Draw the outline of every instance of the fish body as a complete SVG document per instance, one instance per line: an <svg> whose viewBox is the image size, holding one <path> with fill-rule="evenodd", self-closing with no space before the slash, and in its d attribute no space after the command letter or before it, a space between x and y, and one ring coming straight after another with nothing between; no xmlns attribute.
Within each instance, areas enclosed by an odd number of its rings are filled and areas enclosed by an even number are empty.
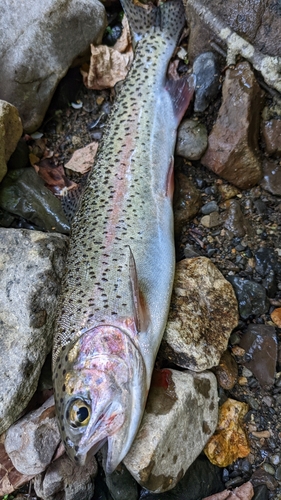
<svg viewBox="0 0 281 500"><path fill-rule="evenodd" d="M166 75L167 67L184 24L184 9L180 0L171 0L159 7L142 8L127 0L121 1L137 43L134 63L115 103L78 211L74 219L58 311L53 353L53 371L57 413L61 434L68 453L77 463L84 464L88 455L94 453L107 441L107 471L112 472L128 452L136 434L143 414L155 359L166 324L174 275L174 254L172 192L173 153L178 123L192 96L192 82L185 80L168 81Z"/></svg>

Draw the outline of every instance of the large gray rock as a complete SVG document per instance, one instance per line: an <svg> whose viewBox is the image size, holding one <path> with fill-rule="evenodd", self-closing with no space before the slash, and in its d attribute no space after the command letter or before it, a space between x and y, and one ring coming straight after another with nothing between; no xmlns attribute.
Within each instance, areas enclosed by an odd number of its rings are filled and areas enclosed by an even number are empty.
<svg viewBox="0 0 281 500"><path fill-rule="evenodd" d="M0 434L6 430L16 420L27 405L36 389L41 369L52 343L52 330L54 317L68 240L66 236L55 234L50 234L22 229L10 229L0 228L0 279L1 283L0 296L0 356L1 374L0 397Z"/></svg>
<svg viewBox="0 0 281 500"><path fill-rule="evenodd" d="M94 492L94 479L97 473L97 464L94 456L85 466L81 467L76 465L65 454L51 464L50 464L45 473L42 473L35 477L34 484L34 488L36 493L41 499L46 500L91 500Z"/></svg>
<svg viewBox="0 0 281 500"><path fill-rule="evenodd" d="M238 325L238 309L237 302L233 288L210 260L204 257L197 257L183 260L177 264L171 304L166 328L161 346L162 355L181 367L197 371L202 371L218 365L222 354L226 350L229 337L233 329Z"/></svg>
<svg viewBox="0 0 281 500"><path fill-rule="evenodd" d="M7 162L14 151L21 136L23 130L21 120L17 110L14 106L9 103L4 101L0 101L0 182L5 175L7 171Z"/></svg>
<svg viewBox="0 0 281 500"><path fill-rule="evenodd" d="M106 25L106 16L104 6L97 0L45 0L41 2L34 0L5 0L0 3L0 46L5 48L0 55L1 74L0 87L0 98L9 101L17 107L23 122L24 129L28 132L36 130L42 121L58 82L66 73L75 58L85 52L91 43L99 43Z"/></svg>
<svg viewBox="0 0 281 500"><path fill-rule="evenodd" d="M180 372L168 369L164 369L154 373L146 407L138 434L129 452L125 458L124 463L129 471L144 488L157 493L166 491L174 487L202 450L216 428L218 409L217 385L214 374L210 372L198 374L190 372Z"/></svg>

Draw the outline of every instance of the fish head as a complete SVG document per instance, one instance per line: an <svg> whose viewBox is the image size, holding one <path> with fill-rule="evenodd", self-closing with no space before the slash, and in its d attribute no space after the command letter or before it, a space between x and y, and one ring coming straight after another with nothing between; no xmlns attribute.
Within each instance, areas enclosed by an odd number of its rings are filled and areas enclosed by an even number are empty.
<svg viewBox="0 0 281 500"><path fill-rule="evenodd" d="M67 452L75 463L83 465L107 442L108 448L106 468L108 472L112 472L126 455L130 448L139 426L143 411L146 396L142 381L145 379L143 362L138 351L125 333L116 328L103 326L82 336L72 344L64 352L64 362L60 361L54 379L57 413L61 435ZM107 343L100 335L106 331Z"/></svg>

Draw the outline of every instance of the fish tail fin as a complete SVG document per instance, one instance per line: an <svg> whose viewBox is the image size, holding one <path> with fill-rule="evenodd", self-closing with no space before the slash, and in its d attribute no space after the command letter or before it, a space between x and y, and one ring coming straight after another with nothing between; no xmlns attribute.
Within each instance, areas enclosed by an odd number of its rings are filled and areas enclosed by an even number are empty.
<svg viewBox="0 0 281 500"><path fill-rule="evenodd" d="M185 24L185 11L182 0L168 0L162 3L157 7L151 3L141 6L141 3L135 4L133 0L121 0L122 7L128 19L133 39L135 44L145 35L155 27L160 28L164 35L177 43Z"/></svg>

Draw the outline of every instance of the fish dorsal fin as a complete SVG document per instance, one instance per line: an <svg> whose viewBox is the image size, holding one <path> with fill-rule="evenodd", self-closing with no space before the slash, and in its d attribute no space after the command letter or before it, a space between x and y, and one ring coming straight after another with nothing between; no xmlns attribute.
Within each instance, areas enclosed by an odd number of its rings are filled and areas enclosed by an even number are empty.
<svg viewBox="0 0 281 500"><path fill-rule="evenodd" d="M136 327L138 332L146 331L148 325L149 319L148 309L146 305L144 296L142 292L139 287L138 281L137 272L135 261L131 248L128 245L129 251L129 268L131 288L133 297L134 309L134 318Z"/></svg>

